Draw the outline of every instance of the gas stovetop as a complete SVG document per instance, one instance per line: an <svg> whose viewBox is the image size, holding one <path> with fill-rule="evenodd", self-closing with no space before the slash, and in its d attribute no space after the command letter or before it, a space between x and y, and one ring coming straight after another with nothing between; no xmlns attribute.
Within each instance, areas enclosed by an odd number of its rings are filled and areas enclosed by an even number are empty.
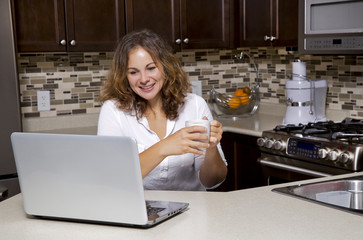
<svg viewBox="0 0 363 240"><path fill-rule="evenodd" d="M340 122L327 121L323 122L311 123L304 125L280 125L269 131L264 131L261 138L258 139L257 142L262 152L291 158L299 160L312 162L353 171L363 171L363 120L357 119L347 118Z"/></svg>
<svg viewBox="0 0 363 240"><path fill-rule="evenodd" d="M363 120L359 119L346 118L341 122L326 121L324 122L309 123L305 125L301 124L296 126L297 125L280 125L273 129L277 132L285 132L290 134L303 136L321 138L329 140L335 140L346 141L350 143L363 143Z"/></svg>

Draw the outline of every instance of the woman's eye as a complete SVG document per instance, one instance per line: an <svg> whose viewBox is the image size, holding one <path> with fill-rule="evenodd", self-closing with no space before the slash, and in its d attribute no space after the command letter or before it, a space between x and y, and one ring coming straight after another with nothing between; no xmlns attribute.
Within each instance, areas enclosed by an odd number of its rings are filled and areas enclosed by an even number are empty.
<svg viewBox="0 0 363 240"><path fill-rule="evenodd" d="M134 71L130 71L129 74L132 75L136 74L138 72Z"/></svg>
<svg viewBox="0 0 363 240"><path fill-rule="evenodd" d="M148 70L151 71L157 68L154 66L153 67L149 67Z"/></svg>

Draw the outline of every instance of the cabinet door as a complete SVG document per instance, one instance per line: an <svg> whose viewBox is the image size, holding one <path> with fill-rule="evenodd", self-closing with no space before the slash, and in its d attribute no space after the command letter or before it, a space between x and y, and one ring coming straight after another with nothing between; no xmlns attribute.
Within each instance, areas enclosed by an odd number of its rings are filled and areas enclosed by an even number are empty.
<svg viewBox="0 0 363 240"><path fill-rule="evenodd" d="M221 144L223 151L228 163L228 174L223 184L213 191L230 191L249 188L263 186L263 182L262 173L260 165L257 161L261 154L258 146L257 145L257 137L253 136L232 133L228 132L224 132L222 137Z"/></svg>
<svg viewBox="0 0 363 240"><path fill-rule="evenodd" d="M34 0L12 0L13 10L13 16L15 24L15 32L18 51L23 52L50 51L66 51L66 46L60 44L61 40L66 40L65 28L64 7L63 0L38 1Z"/></svg>
<svg viewBox="0 0 363 240"><path fill-rule="evenodd" d="M298 0L275 0L275 9L274 21L276 23L272 32L272 36L276 36L276 39L271 43L275 46L298 46Z"/></svg>
<svg viewBox="0 0 363 240"><path fill-rule="evenodd" d="M111 51L115 49L117 42L125 33L124 6L124 1L120 0L65 0L66 11L68 51Z"/></svg>
<svg viewBox="0 0 363 240"><path fill-rule="evenodd" d="M253 136L239 134L235 134L235 151L236 171L237 173L236 178L238 189L243 189L262 186L263 184L262 172L261 167L257 160L261 155L259 148L257 145L257 137Z"/></svg>
<svg viewBox="0 0 363 240"><path fill-rule="evenodd" d="M149 29L159 34L171 44L176 50L180 50L180 45L176 44L176 40L180 37L180 27L179 0L154 0L150 1L140 0L126 0L126 28L128 33L134 30Z"/></svg>
<svg viewBox="0 0 363 240"><path fill-rule="evenodd" d="M148 28L158 33L170 42L176 51L183 49L190 48L194 49L199 48L225 48L230 47L231 36L234 32L229 30L233 27L233 10L230 4L235 0L155 0L151 1L135 0L126 0L126 18L127 32L138 29Z"/></svg>
<svg viewBox="0 0 363 240"><path fill-rule="evenodd" d="M240 21L241 25L240 46L269 46L271 45L270 41L265 41L263 36L269 36L273 35L271 31L273 22L272 21L272 5L272 0L257 0L259 1L251 0L240 0Z"/></svg>
<svg viewBox="0 0 363 240"><path fill-rule="evenodd" d="M231 39L233 39L233 31L230 31L230 28L233 29L233 4L234 0L181 0L181 26L182 32L180 38L182 41L182 48L186 49L187 48L227 48L232 47Z"/></svg>
<svg viewBox="0 0 363 240"><path fill-rule="evenodd" d="M240 46L297 46L298 36L298 0L261 0L257 1L251 0L240 0L240 21L241 25L240 36Z"/></svg>
<svg viewBox="0 0 363 240"><path fill-rule="evenodd" d="M18 51L22 52L63 51L113 51L119 38L125 34L124 1L120 0L52 0L47 1L25 0L13 0L14 17L16 26L16 36Z"/></svg>
<svg viewBox="0 0 363 240"><path fill-rule="evenodd" d="M238 190L237 173L237 168L235 160L235 148L234 133L224 132L220 143L224 154L228 164L227 168L228 170L227 176L223 183L217 188L212 190L213 191L224 191L222 192Z"/></svg>

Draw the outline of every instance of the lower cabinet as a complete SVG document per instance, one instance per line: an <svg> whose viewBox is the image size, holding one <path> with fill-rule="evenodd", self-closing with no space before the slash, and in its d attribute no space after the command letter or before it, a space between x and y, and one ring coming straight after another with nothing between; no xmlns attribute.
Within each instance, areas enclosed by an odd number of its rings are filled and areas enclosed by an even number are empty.
<svg viewBox="0 0 363 240"><path fill-rule="evenodd" d="M235 190L251 188L256 187L263 186L262 173L260 166L257 160L260 156L260 152L256 142L258 137L247 135L239 134L228 132L224 132L221 142L221 145L228 163L228 174L226 180L217 188L212 191L231 191Z"/></svg>

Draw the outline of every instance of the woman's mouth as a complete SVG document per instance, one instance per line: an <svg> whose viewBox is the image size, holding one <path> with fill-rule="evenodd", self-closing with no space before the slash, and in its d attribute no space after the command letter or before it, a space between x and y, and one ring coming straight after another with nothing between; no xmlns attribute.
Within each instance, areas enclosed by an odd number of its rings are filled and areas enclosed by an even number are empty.
<svg viewBox="0 0 363 240"><path fill-rule="evenodd" d="M148 91L152 90L153 86L154 88L155 82L154 84L140 87L140 89L144 91Z"/></svg>

